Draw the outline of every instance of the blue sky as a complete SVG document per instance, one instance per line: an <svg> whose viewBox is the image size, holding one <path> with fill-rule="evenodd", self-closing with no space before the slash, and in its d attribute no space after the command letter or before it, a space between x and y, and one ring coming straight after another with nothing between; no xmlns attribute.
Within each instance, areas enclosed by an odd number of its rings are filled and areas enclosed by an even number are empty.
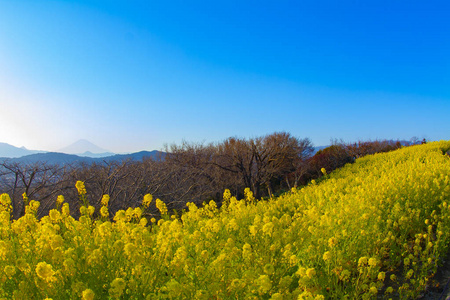
<svg viewBox="0 0 450 300"><path fill-rule="evenodd" d="M0 141L33 149L56 150L81 139L86 139L109 151L120 152L161 149L164 144L179 143L183 140L194 142L219 142L230 136L253 137L279 131L287 131L300 138L309 137L316 146L329 144L331 139L342 139L349 142L372 139L409 139L414 136L431 140L450 139L450 5L444 1L111 1L86 1L0 0Z"/></svg>

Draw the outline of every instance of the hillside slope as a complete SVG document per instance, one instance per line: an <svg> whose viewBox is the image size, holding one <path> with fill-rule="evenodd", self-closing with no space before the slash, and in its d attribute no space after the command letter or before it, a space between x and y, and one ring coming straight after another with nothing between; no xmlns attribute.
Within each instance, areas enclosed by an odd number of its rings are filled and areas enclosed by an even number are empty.
<svg viewBox="0 0 450 300"><path fill-rule="evenodd" d="M152 201L151 195L145 195L142 207L117 212L112 223L108 218L108 197L102 199L103 206L98 214L92 208L81 207L80 220L71 219L67 204L38 221L34 216L36 204L30 202L27 215L16 221L11 221L8 216L8 199L5 194L0 198L1 234L0 249L3 256L0 266L6 272L0 284L0 296L7 298L24 295L40 298L66 299L95 294L96 299L120 298L157 299L367 299L388 298L413 299L423 290L447 252L450 241L450 157L444 153L450 149L450 142L442 141L364 157L304 187L268 201L257 201L249 190L245 190L245 199L238 200L225 191L223 207L219 209L213 201L200 208L188 203L188 211L179 216L169 217L165 205L158 198L155 202L163 217L158 221L145 219L145 212ZM85 191L83 183L78 182L77 187L83 200Z"/></svg>

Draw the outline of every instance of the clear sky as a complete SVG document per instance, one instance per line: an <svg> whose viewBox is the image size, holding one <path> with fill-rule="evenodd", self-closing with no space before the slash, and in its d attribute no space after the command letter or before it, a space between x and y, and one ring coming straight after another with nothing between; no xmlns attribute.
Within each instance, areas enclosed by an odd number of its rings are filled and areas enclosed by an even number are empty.
<svg viewBox="0 0 450 300"><path fill-rule="evenodd" d="M130 152L159 149L166 143L181 143L183 139L192 142L219 142L230 136L253 137L279 131L287 131L300 138L309 137L316 146L329 144L331 139L342 139L349 142L372 139L409 139L414 136L431 140L450 139L450 3L446 1L345 1L242 1L111 1L88 1L0 0L0 141L31 149L57 150L82 138L112 152Z"/></svg>

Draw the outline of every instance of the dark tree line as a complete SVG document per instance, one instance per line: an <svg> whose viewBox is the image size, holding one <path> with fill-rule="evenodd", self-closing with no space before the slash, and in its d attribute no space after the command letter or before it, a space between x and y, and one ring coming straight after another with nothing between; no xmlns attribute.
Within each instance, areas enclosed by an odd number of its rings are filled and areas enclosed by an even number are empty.
<svg viewBox="0 0 450 300"><path fill-rule="evenodd" d="M46 215L50 209L55 207L56 197L61 194L69 204L73 216L77 217L80 205L75 185L77 180L84 181L88 192L89 203L99 209L103 194L110 195L109 208L112 217L117 210L140 205L144 195L149 193L165 202L169 209L184 209L187 202L201 203L212 199L220 203L225 189L230 189L233 194L241 198L245 187L251 188L256 198L269 197L303 184L322 175L321 168L325 168L329 172L351 162L356 158L369 154L394 150L401 147L400 143L387 141L361 142L353 144L337 143L314 154L314 149L309 138L300 139L285 132L277 132L265 136L247 139L232 137L220 143L202 144L184 142L180 145L171 145L166 147L164 156L155 159L145 158L141 161L124 160L90 164L64 165L52 165L45 163L21 164L6 160L0 163L0 192L9 194L13 202L14 218L18 218L24 214L23 194L42 203L38 212L39 217ZM158 215L154 202L150 207L149 215Z"/></svg>
<svg viewBox="0 0 450 300"><path fill-rule="evenodd" d="M174 161L178 167L196 170L197 174L203 179L205 184L210 186L210 194L222 193L225 188L232 190L235 194L241 193L245 187L251 188L257 198L264 196L271 196L274 192L283 188L285 183L289 178L289 174L295 171L305 159L311 156L313 148L309 139L299 139L285 132L281 132L255 138L247 139L232 137L218 144L200 145L195 145L184 143L180 146L171 146L168 150L167 161Z"/></svg>

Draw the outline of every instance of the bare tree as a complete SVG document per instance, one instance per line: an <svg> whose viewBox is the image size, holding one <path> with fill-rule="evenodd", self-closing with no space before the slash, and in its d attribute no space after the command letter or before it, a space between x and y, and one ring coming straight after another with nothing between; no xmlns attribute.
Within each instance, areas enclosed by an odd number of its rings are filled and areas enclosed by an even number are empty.
<svg viewBox="0 0 450 300"><path fill-rule="evenodd" d="M265 136L249 139L229 138L217 146L217 160L216 165L224 170L231 172L240 177L242 183L247 187L251 187L258 199L262 195L261 188L266 186L269 197L273 192L273 185L275 181L278 185L285 181L288 175L295 171L298 166L312 153L312 147L309 139L300 139L292 136L288 133L284 132L277 132Z"/></svg>
<svg viewBox="0 0 450 300"><path fill-rule="evenodd" d="M17 218L24 215L25 211L25 207L23 201L23 196L24 192L30 199L35 199L41 201L41 211L46 210L55 202L57 194L63 189L66 166L61 166L44 163L40 163L22 164L5 160L0 165L1 170L0 179L0 184L2 191L9 193L13 203L14 218Z"/></svg>

